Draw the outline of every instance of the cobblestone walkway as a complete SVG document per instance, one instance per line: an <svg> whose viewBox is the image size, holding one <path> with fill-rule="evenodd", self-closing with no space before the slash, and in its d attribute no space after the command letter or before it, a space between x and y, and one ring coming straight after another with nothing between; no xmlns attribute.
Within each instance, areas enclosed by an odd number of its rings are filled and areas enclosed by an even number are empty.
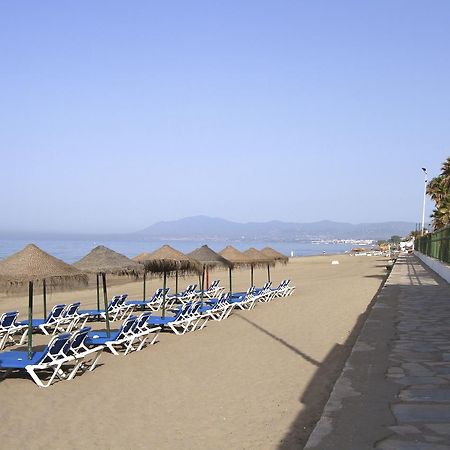
<svg viewBox="0 0 450 450"><path fill-rule="evenodd" d="M416 257L409 256L399 258L385 286L382 290L371 312L340 377L336 384L322 416L305 448L309 449L360 450L376 448L386 450L437 450L450 449L450 286L422 264Z"/></svg>
<svg viewBox="0 0 450 450"><path fill-rule="evenodd" d="M391 409L397 424L390 427L394 435L378 443L377 448L389 450L414 449L450 449L450 286L442 280L435 277L429 269L425 269L415 258L404 258L389 282L400 284L398 310L397 332L389 357L389 367L386 376L399 385L400 389L398 397L391 402Z"/></svg>

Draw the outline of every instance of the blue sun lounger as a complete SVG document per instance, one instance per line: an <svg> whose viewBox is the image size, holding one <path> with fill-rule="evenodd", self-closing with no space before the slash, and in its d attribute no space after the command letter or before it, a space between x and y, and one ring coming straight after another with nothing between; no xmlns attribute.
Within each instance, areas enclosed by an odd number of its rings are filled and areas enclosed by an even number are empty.
<svg viewBox="0 0 450 450"><path fill-rule="evenodd" d="M33 352L29 360L27 351L9 351L0 353L0 370L5 370L7 375L15 370L19 371L26 370L36 384L41 387L48 387L54 380L57 376L61 376L63 372L61 368L63 364L73 359L67 354L70 344L69 342L71 337L70 333L65 333L58 336L53 337L47 347L42 351L37 351ZM47 375L50 374L50 378L46 381L38 375Z"/></svg>
<svg viewBox="0 0 450 450"><path fill-rule="evenodd" d="M162 305L164 295L168 296L167 295L169 291L169 287L165 289L165 294L163 288L158 288L152 296L152 297L147 300L131 300L126 302L127 305L130 305L136 308L149 308L154 311L158 310Z"/></svg>
<svg viewBox="0 0 450 450"><path fill-rule="evenodd" d="M67 305L62 304L58 304L53 307L50 313L46 319L32 319L32 328L41 331L46 335L53 333L57 330L57 326L59 322L62 318L63 312L66 306ZM22 321L17 323L20 325L24 325L28 327L29 323L28 321ZM27 335L27 330L26 330L20 342L22 345Z"/></svg>
<svg viewBox="0 0 450 450"><path fill-rule="evenodd" d="M111 353L117 356L120 354L117 350L125 348L125 355L132 350L132 343L136 336L135 329L137 325L137 317L131 314L123 323L121 327L117 330L111 331L109 337L106 331L95 331L90 333L86 339L85 342L88 347L90 346L105 345Z"/></svg>
<svg viewBox="0 0 450 450"><path fill-rule="evenodd" d="M3 350L5 346L9 343L15 344L15 336L20 333L25 331L27 325L21 325L16 322L18 315L18 311L4 312L0 317L0 350Z"/></svg>

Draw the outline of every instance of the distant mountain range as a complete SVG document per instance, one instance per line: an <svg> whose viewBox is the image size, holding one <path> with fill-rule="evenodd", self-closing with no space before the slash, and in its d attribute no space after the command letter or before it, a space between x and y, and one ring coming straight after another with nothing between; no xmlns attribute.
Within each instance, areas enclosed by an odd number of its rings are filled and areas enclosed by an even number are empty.
<svg viewBox="0 0 450 450"><path fill-rule="evenodd" d="M214 218L206 216L195 216L172 221L158 222L134 234L145 238L164 239L191 239L222 240L226 239L243 240L291 241L295 240L308 241L322 239L387 239L394 235L405 236L415 229L416 224L411 222L391 222L355 224L336 222L326 220L312 223L293 223L278 221L240 223L218 218Z"/></svg>

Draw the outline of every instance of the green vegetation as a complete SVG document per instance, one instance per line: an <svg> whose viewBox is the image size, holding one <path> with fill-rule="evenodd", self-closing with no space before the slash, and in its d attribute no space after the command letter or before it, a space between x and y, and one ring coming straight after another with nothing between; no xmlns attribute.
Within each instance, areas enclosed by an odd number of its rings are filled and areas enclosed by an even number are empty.
<svg viewBox="0 0 450 450"><path fill-rule="evenodd" d="M435 203L435 207L431 216L432 217L434 230L442 229L450 224L450 156L443 164L441 170L441 174L433 179L428 183L426 192Z"/></svg>

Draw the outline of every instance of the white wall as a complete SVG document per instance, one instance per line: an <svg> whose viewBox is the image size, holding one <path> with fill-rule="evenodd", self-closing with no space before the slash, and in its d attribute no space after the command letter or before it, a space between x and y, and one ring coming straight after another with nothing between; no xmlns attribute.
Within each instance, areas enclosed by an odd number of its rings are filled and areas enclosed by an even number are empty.
<svg viewBox="0 0 450 450"><path fill-rule="evenodd" d="M425 264L449 283L450 283L450 265L449 265L434 258L429 257L417 251L414 251L414 254Z"/></svg>

